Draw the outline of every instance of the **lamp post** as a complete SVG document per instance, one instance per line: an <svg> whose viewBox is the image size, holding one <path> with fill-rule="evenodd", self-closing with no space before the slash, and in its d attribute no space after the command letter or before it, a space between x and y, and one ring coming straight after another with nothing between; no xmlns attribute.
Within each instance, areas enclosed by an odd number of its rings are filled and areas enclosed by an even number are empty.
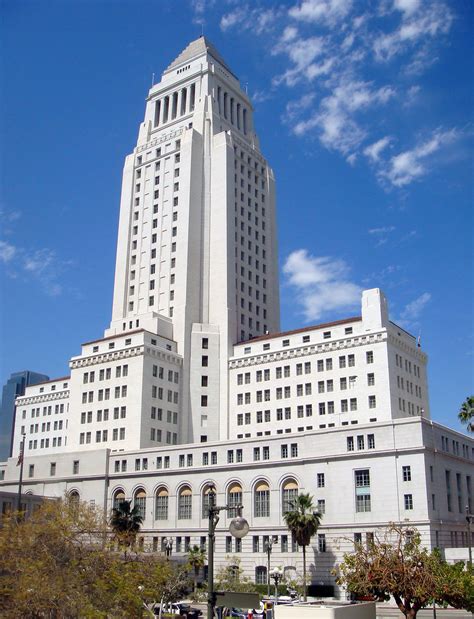
<svg viewBox="0 0 474 619"><path fill-rule="evenodd" d="M274 581L275 589L275 607L278 603L278 585L281 581L283 577L283 573L281 569L277 567L276 567L271 571L271 576Z"/></svg>
<svg viewBox="0 0 474 619"><path fill-rule="evenodd" d="M165 549L166 557L168 561L170 560L172 552L173 542L172 538L167 538L169 537L165 538Z"/></svg>
<svg viewBox="0 0 474 619"><path fill-rule="evenodd" d="M267 597L270 597L270 584L271 586L270 577L270 564L273 542L271 537L270 536L266 543L266 546L265 551L267 554Z"/></svg>
<svg viewBox="0 0 474 619"><path fill-rule="evenodd" d="M208 516L209 520L208 529L208 606L207 619L214 619L214 614L216 602L216 595L214 589L214 561L215 539L215 532L219 519L219 515L220 511L232 509L237 509L238 516L232 519L229 528L231 535L241 540L249 532L249 525L246 519L241 516L242 505L234 505L216 506L216 495L215 488L212 487L208 493L209 501Z"/></svg>
<svg viewBox="0 0 474 619"><path fill-rule="evenodd" d="M22 488L23 478L24 458L25 448L26 436L25 432L22 436L22 440L20 446L20 451L17 463L20 467L19 479L17 499L17 506L18 518L20 517L21 505Z"/></svg>
<svg viewBox="0 0 474 619"><path fill-rule="evenodd" d="M467 530L468 540L468 549L469 557L468 564L470 569L472 569L472 541L471 526L474 516L474 514L470 513L469 505L466 505L465 511L466 513Z"/></svg>

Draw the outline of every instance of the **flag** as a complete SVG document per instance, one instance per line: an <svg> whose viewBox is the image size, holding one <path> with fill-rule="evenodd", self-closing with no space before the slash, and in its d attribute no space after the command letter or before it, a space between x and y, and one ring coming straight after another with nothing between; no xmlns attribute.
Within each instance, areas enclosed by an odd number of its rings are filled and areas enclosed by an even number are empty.
<svg viewBox="0 0 474 619"><path fill-rule="evenodd" d="M20 445L20 450L18 459L17 464L17 466L20 466L22 464L24 456L24 440L23 440Z"/></svg>

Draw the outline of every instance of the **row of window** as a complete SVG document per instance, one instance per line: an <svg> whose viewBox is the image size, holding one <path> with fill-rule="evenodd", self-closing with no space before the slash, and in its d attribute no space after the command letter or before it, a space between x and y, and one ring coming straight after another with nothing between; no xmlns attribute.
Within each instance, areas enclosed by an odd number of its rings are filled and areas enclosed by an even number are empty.
<svg viewBox="0 0 474 619"><path fill-rule="evenodd" d="M115 441L121 440L119 441L125 440L126 436L126 431L125 426L121 428L112 428L112 440ZM109 430L105 429L106 430L97 430L95 443L105 442L109 440L108 435ZM79 444L92 444L92 432L88 432L81 432L79 436Z"/></svg>
<svg viewBox="0 0 474 619"><path fill-rule="evenodd" d="M157 399L162 400L164 399L164 388L156 385L152 385L151 390L151 395L153 399ZM179 392L168 389L167 392L167 402L170 403L178 404L179 400Z"/></svg>
<svg viewBox="0 0 474 619"><path fill-rule="evenodd" d="M402 369L404 368L406 372L411 374L413 373L416 377L420 378L420 367L410 361L406 359L403 359L401 355L395 354L396 366ZM413 372L411 371L413 367Z"/></svg>
<svg viewBox="0 0 474 619"><path fill-rule="evenodd" d="M444 451L449 453L451 451L455 455L460 456L460 445L459 440L451 439L451 450L450 447L450 440L446 437L442 435L441 438L441 449ZM469 446L465 444L462 444L462 456L467 459L470 459ZM474 447L471 448L472 457L474 460Z"/></svg>
<svg viewBox="0 0 474 619"><path fill-rule="evenodd" d="M194 111L196 94L196 84L193 83L189 86L183 87L180 90L155 101L154 112L154 119L153 124L154 128L161 126L177 118L177 117L186 115Z"/></svg>
<svg viewBox="0 0 474 619"><path fill-rule="evenodd" d="M47 406L43 406L42 413L43 416L48 416L52 414L53 410L53 405L49 405ZM30 416L32 418L39 417L41 412L41 407L35 407L31 409ZM60 414L64 413L64 404L55 404L54 407L54 414ZM22 419L26 419L27 411L23 409L22 414Z"/></svg>
<svg viewBox="0 0 474 619"><path fill-rule="evenodd" d="M57 420L53 422L42 422L40 431L40 424L31 424L29 431L30 434L41 432L48 432L51 430L55 431L63 429L63 420ZM23 425L21 429L21 434L24 434L25 427Z"/></svg>
<svg viewBox="0 0 474 619"><path fill-rule="evenodd" d="M29 440L28 445L29 450L44 449L49 448L51 443L51 447L61 447L63 444L63 437L53 437L52 439L48 438L44 438L39 440L37 439L33 439ZM67 437L64 437L64 447L67 442Z"/></svg>
<svg viewBox="0 0 474 619"><path fill-rule="evenodd" d="M104 401L110 400L111 396L111 388L106 388L104 389L99 389L97 392L97 401ZM113 391L114 395L114 398L127 397L128 388L126 384L121 386L116 386ZM94 401L94 391L87 392L82 392L82 404L91 403Z"/></svg>
<svg viewBox="0 0 474 619"><path fill-rule="evenodd" d="M105 368L98 371L98 381L108 380L112 378L112 368ZM128 365L124 365L122 366L116 366L115 371L115 378L128 377ZM83 373L83 384L92 383L95 381L96 373L95 371L92 371Z"/></svg>

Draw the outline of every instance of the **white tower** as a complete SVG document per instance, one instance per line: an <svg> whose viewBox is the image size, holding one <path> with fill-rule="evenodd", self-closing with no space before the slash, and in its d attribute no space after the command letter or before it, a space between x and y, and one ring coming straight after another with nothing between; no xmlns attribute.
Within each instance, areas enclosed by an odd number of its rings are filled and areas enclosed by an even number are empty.
<svg viewBox="0 0 474 619"><path fill-rule="evenodd" d="M169 336L170 320L177 351L183 358L180 442L226 439L228 435L228 359L232 345L239 341L279 329L279 301L274 180L273 173L260 153L258 140L254 132L251 103L231 71L215 48L203 36L189 45L164 72L160 83L151 88L135 151L126 158L123 176L112 320L107 336L138 328Z"/></svg>

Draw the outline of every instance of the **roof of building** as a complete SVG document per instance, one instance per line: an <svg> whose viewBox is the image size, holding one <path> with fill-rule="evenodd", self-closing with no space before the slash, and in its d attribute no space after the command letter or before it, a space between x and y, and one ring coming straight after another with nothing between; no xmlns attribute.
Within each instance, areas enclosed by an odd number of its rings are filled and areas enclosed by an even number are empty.
<svg viewBox="0 0 474 619"><path fill-rule="evenodd" d="M45 381L41 381L41 382L30 385L27 386L29 387L35 387L46 384L55 382L69 380L71 375L67 375L69 376L66 376L55 378ZM20 396L23 397L25 396Z"/></svg>
<svg viewBox="0 0 474 619"><path fill-rule="evenodd" d="M277 337L283 337L305 332L315 330L341 325L362 320L362 316L357 316L348 318L335 321L306 327L283 332L269 333L265 335L256 337L236 343L239 345L251 343L264 340L273 339Z"/></svg>
<svg viewBox="0 0 474 619"><path fill-rule="evenodd" d="M167 68L164 73L166 73L184 64L205 53L209 54L216 60L235 77L236 77L232 70L229 67L215 47L203 34L197 39L188 44L188 45Z"/></svg>

